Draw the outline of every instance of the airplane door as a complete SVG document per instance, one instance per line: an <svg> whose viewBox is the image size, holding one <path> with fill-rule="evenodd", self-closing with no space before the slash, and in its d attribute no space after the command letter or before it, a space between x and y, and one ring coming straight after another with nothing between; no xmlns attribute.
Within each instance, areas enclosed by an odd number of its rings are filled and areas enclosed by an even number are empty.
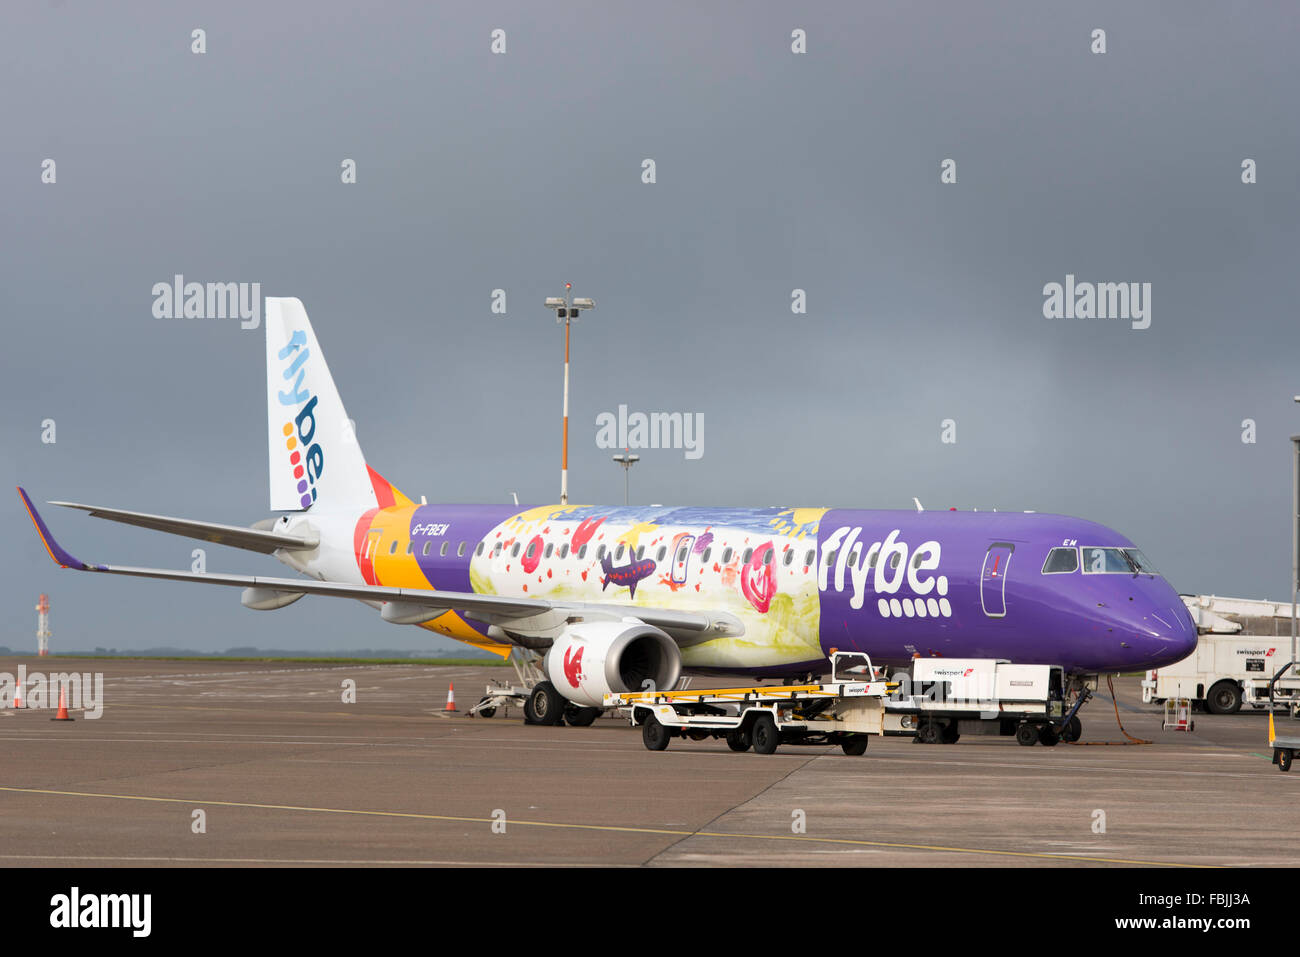
<svg viewBox="0 0 1300 957"><path fill-rule="evenodd" d="M691 547L694 541L694 535L683 535L677 543L673 558L672 581L676 583L684 583L686 580Z"/></svg>
<svg viewBox="0 0 1300 957"><path fill-rule="evenodd" d="M1005 595L1005 586L1008 569L1015 545L1004 542L996 542L991 545L985 555L981 577L981 601L984 612L988 617L1000 618L1006 616Z"/></svg>
<svg viewBox="0 0 1300 957"><path fill-rule="evenodd" d="M381 529L373 529L368 532L361 557L365 561L373 562L378 546L379 541L383 533Z"/></svg>

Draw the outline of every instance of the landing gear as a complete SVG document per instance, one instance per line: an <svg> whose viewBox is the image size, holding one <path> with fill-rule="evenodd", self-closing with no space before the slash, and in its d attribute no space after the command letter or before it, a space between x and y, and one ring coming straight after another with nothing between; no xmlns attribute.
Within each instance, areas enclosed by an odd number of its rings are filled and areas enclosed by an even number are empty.
<svg viewBox="0 0 1300 957"><path fill-rule="evenodd" d="M1061 739L1061 737L1057 730L1051 725L1043 725L1038 730L1037 738L1040 744L1047 747L1053 747L1057 745Z"/></svg>
<svg viewBox="0 0 1300 957"><path fill-rule="evenodd" d="M1039 739L1039 735L1037 727L1028 723L1022 723L1017 727L1015 735L1018 744L1025 746L1033 746Z"/></svg>
<svg viewBox="0 0 1300 957"><path fill-rule="evenodd" d="M845 736L841 738L840 743L841 748L846 755L853 756L860 756L866 752L868 743L868 735L863 734Z"/></svg>
<svg viewBox="0 0 1300 957"><path fill-rule="evenodd" d="M751 728L751 736L754 753L769 755L775 752L779 744L779 733L773 718L769 713L758 714Z"/></svg>
<svg viewBox="0 0 1300 957"><path fill-rule="evenodd" d="M565 722L569 725L575 727L588 727L602 714L603 709L594 707L584 707L571 703L566 703L563 713Z"/></svg>
<svg viewBox="0 0 1300 957"><path fill-rule="evenodd" d="M548 726L560 725L563 721L566 702L550 681L542 681L534 686L525 704L525 719L527 723Z"/></svg>
<svg viewBox="0 0 1300 957"><path fill-rule="evenodd" d="M1073 715L1065 725L1060 734L1060 740L1067 743L1073 743L1079 740L1082 730L1081 722L1077 715Z"/></svg>
<svg viewBox="0 0 1300 957"><path fill-rule="evenodd" d="M752 743L749 731L737 729L726 733L726 740L731 751L740 752L748 751Z"/></svg>

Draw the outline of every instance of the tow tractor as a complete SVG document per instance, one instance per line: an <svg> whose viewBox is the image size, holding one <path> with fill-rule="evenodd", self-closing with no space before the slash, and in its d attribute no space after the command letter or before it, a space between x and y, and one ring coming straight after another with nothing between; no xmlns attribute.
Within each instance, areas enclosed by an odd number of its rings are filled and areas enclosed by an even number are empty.
<svg viewBox="0 0 1300 957"><path fill-rule="evenodd" d="M857 652L836 652L830 656L831 681L797 685L767 685L725 689L612 693L604 696L604 706L626 709L633 725L641 725L644 746L651 751L664 751L675 736L692 740L723 737L732 751L743 752L751 748L758 754L773 754L780 744L807 745L838 744L847 756L864 754L870 734L883 735L884 700L898 685L878 678L868 656ZM840 661L849 659L864 661L870 680L853 680L840 675Z"/></svg>
<svg viewBox="0 0 1300 957"><path fill-rule="evenodd" d="M1293 734L1278 736L1275 731L1274 718L1274 687L1285 672L1295 667L1296 662L1292 661L1283 666L1270 681L1268 690L1269 704L1269 731L1270 747L1273 753L1272 762L1283 772L1289 772L1295 753L1300 750L1300 735Z"/></svg>

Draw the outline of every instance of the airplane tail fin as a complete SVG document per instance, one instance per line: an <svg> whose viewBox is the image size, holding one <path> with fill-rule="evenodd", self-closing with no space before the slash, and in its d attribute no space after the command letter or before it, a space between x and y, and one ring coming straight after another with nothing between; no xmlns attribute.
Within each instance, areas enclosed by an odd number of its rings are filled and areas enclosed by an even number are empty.
<svg viewBox="0 0 1300 957"><path fill-rule="evenodd" d="M270 508L275 511L302 511L313 507L361 509L398 504L412 504L402 493L368 467L305 310L298 298L265 298Z"/></svg>

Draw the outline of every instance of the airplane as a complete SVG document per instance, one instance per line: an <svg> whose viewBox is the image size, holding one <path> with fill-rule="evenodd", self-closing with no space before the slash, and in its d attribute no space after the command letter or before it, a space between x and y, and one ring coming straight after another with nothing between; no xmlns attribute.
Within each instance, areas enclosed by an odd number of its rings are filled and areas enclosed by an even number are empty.
<svg viewBox="0 0 1300 957"><path fill-rule="evenodd" d="M51 502L105 519L275 556L303 577L247 576L81 562L57 543L24 488L19 493L50 556L61 568L241 588L241 604L253 610L278 610L308 595L354 599L376 609L384 622L421 627L501 656L539 655L542 675L526 702L526 721L538 724L591 724L608 693L673 688L684 671L761 678L810 678L825 672L830 652L865 652L876 665L905 669L915 657L988 658L1062 666L1077 696L1100 674L1151 670L1182 660L1196 648L1197 628L1179 595L1129 539L1103 525L1055 514L995 511L869 510L816 507L745 507L417 504L368 465L300 300L268 297L265 306L270 510L281 514L244 527L68 502Z"/></svg>

